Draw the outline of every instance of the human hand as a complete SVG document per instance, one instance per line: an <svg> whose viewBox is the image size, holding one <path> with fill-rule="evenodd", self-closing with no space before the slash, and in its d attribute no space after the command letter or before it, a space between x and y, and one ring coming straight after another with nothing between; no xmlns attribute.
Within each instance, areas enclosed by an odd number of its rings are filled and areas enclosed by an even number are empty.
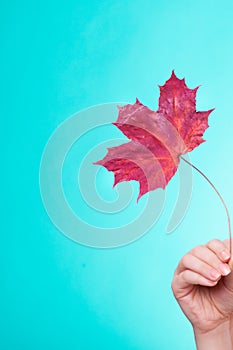
<svg viewBox="0 0 233 350"><path fill-rule="evenodd" d="M172 289L175 297L184 313L193 325L196 338L201 334L210 334L218 330L224 330L232 338L233 334L230 335L230 328L233 327L233 273L230 272L233 267L232 261L229 261L230 257L229 246L229 240L221 241L215 239L202 246L198 246L194 248L183 257L179 263L175 271L172 283Z"/></svg>

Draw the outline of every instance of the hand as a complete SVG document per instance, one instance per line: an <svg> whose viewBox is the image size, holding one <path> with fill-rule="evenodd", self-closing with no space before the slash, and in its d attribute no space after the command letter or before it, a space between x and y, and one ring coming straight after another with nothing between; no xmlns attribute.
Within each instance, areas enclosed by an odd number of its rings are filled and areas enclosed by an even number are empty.
<svg viewBox="0 0 233 350"><path fill-rule="evenodd" d="M197 246L184 256L179 263L175 271L172 283L172 288L174 295L183 311L192 324L194 329L195 334L199 334L210 333L217 329L230 329L233 325L233 273L231 273L232 261L229 261L230 257L229 246L229 240L221 241L215 239L202 246Z"/></svg>

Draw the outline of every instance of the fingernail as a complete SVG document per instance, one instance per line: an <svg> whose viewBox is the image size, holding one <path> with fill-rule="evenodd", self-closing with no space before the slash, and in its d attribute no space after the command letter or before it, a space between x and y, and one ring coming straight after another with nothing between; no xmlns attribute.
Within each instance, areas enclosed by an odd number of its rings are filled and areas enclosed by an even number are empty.
<svg viewBox="0 0 233 350"><path fill-rule="evenodd" d="M211 276L216 279L220 277L221 275L219 272L213 269L213 270L210 271Z"/></svg>
<svg viewBox="0 0 233 350"><path fill-rule="evenodd" d="M228 260L230 258L230 254L225 251L223 251L222 250L221 255L224 260Z"/></svg>
<svg viewBox="0 0 233 350"><path fill-rule="evenodd" d="M225 276L229 274L230 274L231 270L229 266L226 264L222 264L221 266L220 264L220 269L223 275Z"/></svg>

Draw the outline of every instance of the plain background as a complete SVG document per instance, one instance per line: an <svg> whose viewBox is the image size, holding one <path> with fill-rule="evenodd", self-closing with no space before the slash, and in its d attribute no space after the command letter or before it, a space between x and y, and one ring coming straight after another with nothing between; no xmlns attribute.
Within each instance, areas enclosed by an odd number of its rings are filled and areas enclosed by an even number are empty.
<svg viewBox="0 0 233 350"><path fill-rule="evenodd" d="M192 88L201 84L197 97L197 106L200 111L216 107L210 118L210 126L205 135L207 141L190 154L191 160L209 176L221 192L232 213L233 205L232 195L233 183L232 142L233 118L232 106L233 96L232 82L233 74L233 1L198 0L156 1L41 1L36 3L24 0L1 3L1 113L2 169L1 173L2 221L0 253L0 346L2 350L76 349L85 350L106 349L136 350L195 349L191 328L174 300L170 287L173 272L179 260L186 251L213 238L227 238L227 223L224 211L219 200L208 184L195 172L192 199L184 220L172 235L166 235L165 229L175 201L177 190L177 178L173 179L167 188L165 208L159 220L147 234L135 242L124 247L108 250L85 247L69 240L54 227L46 213L41 200L38 180L40 160L47 140L57 126L73 114L83 109L97 104L118 101L134 102L136 97L151 108L156 109L159 92L157 86L169 78L172 68ZM111 192L112 177L109 173L108 188L104 182L103 193ZM109 133L116 132L113 126Z"/></svg>

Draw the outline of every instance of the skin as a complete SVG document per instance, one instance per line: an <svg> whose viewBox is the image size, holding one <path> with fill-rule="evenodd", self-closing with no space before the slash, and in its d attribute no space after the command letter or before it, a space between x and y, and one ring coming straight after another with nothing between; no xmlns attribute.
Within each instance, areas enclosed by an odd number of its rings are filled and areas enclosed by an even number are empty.
<svg viewBox="0 0 233 350"><path fill-rule="evenodd" d="M233 273L230 272L233 268L233 264L230 259L229 244L229 240L221 241L214 239L209 242L205 245L195 247L181 259L174 273L174 277L172 283L172 288L174 295L182 310L191 323L193 327L196 342L198 350L210 349L213 350L218 349L233 350Z"/></svg>

